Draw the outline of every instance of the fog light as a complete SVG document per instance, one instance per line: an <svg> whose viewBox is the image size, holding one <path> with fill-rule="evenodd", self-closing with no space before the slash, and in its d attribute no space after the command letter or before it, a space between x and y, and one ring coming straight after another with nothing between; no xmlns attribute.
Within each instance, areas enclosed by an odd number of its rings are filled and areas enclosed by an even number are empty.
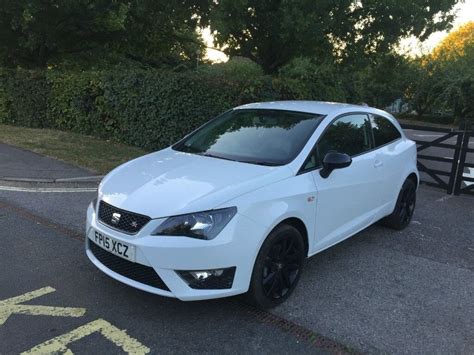
<svg viewBox="0 0 474 355"><path fill-rule="evenodd" d="M216 276L218 277L222 275L224 271L223 269L216 269L218 270L199 271L193 271L189 272L195 279L201 281L201 280L205 280L212 276Z"/></svg>
<svg viewBox="0 0 474 355"><path fill-rule="evenodd" d="M235 273L236 267L230 267L232 268L218 269L207 270L191 271L176 271L179 276L188 284L188 286L194 289L227 289L232 287L234 277Z"/></svg>

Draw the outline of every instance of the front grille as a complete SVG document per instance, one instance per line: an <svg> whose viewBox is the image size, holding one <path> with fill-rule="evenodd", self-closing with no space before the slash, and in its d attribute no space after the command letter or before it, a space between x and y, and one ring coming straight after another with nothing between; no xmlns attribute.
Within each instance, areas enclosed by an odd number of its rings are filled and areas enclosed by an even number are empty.
<svg viewBox="0 0 474 355"><path fill-rule="evenodd" d="M134 234L138 232L144 226L150 221L150 217L123 210L110 205L103 201L100 200L98 217L101 222L113 228L124 232L130 234Z"/></svg>
<svg viewBox="0 0 474 355"><path fill-rule="evenodd" d="M164 282L154 270L153 268L126 260L114 255L98 246L93 242L89 240L89 249L100 262L109 269L127 278L149 286L169 291L169 289Z"/></svg>

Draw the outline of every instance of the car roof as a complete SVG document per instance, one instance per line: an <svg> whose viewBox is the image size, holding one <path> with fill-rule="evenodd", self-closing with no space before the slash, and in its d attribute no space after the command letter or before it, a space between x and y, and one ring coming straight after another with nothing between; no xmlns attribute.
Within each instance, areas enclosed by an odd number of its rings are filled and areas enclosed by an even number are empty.
<svg viewBox="0 0 474 355"><path fill-rule="evenodd" d="M246 104L235 108L236 109L268 109L283 110L303 112L325 115L327 115L333 112L343 110L353 110L370 112L371 108L367 106L332 102L312 101L294 100L292 101L284 101L262 102Z"/></svg>

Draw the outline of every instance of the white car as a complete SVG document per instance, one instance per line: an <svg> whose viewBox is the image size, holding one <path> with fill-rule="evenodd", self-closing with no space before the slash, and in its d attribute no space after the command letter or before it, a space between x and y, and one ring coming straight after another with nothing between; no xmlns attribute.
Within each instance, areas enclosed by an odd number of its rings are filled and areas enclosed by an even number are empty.
<svg viewBox="0 0 474 355"><path fill-rule="evenodd" d="M113 278L138 289L187 301L223 297L246 293L247 299L259 307L272 307L284 301L293 291L300 277L305 259L351 236L381 219L389 227L401 229L408 225L413 215L419 178L416 160L416 144L406 137L397 121L389 113L369 107L345 104L305 101L283 101L244 105L228 111L207 123L171 147L138 158L120 166L108 174L100 184L97 197L87 210L86 243L87 256L102 271Z"/></svg>

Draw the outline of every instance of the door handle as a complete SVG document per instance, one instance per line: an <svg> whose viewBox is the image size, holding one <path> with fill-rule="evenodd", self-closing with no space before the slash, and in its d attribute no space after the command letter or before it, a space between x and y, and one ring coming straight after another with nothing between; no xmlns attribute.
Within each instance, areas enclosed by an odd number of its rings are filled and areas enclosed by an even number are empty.
<svg viewBox="0 0 474 355"><path fill-rule="evenodd" d="M376 160L374 163L374 167L377 168L382 166L383 164L383 162L379 160Z"/></svg>

